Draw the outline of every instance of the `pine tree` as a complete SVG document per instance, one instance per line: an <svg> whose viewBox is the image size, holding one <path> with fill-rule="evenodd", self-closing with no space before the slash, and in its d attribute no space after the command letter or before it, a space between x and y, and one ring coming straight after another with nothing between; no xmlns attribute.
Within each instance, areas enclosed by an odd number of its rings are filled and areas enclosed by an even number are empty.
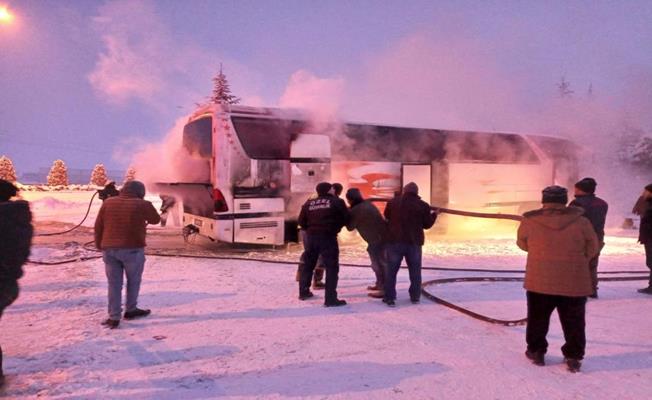
<svg viewBox="0 0 652 400"><path fill-rule="evenodd" d="M241 99L231 94L231 89L225 74L223 72L222 65L220 62L220 71L212 80L214 84L212 96L210 98L210 102L216 104L238 104Z"/></svg>
<svg viewBox="0 0 652 400"><path fill-rule="evenodd" d="M103 186L107 184L108 179L105 168L103 164L96 164L92 172L90 179L90 184L98 186Z"/></svg>
<svg viewBox="0 0 652 400"><path fill-rule="evenodd" d="M124 183L135 180L136 176L136 171L131 165L127 170L124 179Z"/></svg>
<svg viewBox="0 0 652 400"><path fill-rule="evenodd" d="M67 186L68 184L67 168L64 162L65 161L59 160L54 161L47 178L47 186Z"/></svg>
<svg viewBox="0 0 652 400"><path fill-rule="evenodd" d="M11 160L7 157L3 155L0 159L0 179L2 179L14 183L17 181L16 172L13 164Z"/></svg>

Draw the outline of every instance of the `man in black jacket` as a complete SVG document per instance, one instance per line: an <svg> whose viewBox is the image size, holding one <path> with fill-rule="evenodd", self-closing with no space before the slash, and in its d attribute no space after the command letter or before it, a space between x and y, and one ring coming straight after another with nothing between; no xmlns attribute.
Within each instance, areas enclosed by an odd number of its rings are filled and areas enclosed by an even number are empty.
<svg viewBox="0 0 652 400"><path fill-rule="evenodd" d="M33 230L31 223L31 214L28 203L24 201L8 201L17 194L17 189L12 183L0 179L0 317L5 308L12 304L18 297L19 291L18 280L23 274L22 266L27 260L29 255ZM0 347L0 387L4 382L4 376L2 368L2 351Z"/></svg>
<svg viewBox="0 0 652 400"><path fill-rule="evenodd" d="M575 199L568 205L582 208L584 211L584 215L590 222L600 242L600 249L604 248L604 238L605 234L604 230L607 212L608 212L608 204L603 200L595 196L597 182L592 178L588 177L578 181L575 185ZM593 289L593 293L589 297L594 298L598 298L598 277L597 273L599 258L599 252L595 257L591 259L589 265L591 273Z"/></svg>
<svg viewBox="0 0 652 400"><path fill-rule="evenodd" d="M305 256L305 263L300 277L299 290L299 299L303 300L313 297L310 286L314 269L320 254L326 269L325 298L324 306L330 307L346 305L346 301L337 299L337 287L339 267L339 249L337 241L337 235L340 231L349 221L349 213L343 201L329 193L332 187L331 183L323 182L316 186L317 198L308 200L302 207L298 221L299 225L306 231Z"/></svg>
<svg viewBox="0 0 652 400"><path fill-rule="evenodd" d="M639 289L638 292L652 295L652 184L648 184L645 188L643 195L647 203L646 211L641 218L639 230L639 242L644 245L646 257L646 264L650 271L650 276L648 286L647 288Z"/></svg>
<svg viewBox="0 0 652 400"><path fill-rule="evenodd" d="M421 289L421 275L422 247L424 243L424 229L430 229L434 224L438 215L431 207L418 196L418 186L411 181L403 189L402 195L396 197L390 201L385 209L384 214L388 222L387 259L387 270L385 276L385 296L382 301L391 307L395 307L396 291L396 279L402 259L405 258L409 271L410 283L409 293L412 303L416 304L420 301Z"/></svg>

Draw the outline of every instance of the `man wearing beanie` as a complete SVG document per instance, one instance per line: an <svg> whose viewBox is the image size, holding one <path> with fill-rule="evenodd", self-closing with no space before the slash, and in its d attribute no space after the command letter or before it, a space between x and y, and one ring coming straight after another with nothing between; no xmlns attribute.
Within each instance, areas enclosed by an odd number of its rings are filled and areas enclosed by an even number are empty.
<svg viewBox="0 0 652 400"><path fill-rule="evenodd" d="M374 291L369 293L369 297L384 298L384 274L386 267L385 241L386 236L387 224L377 207L373 205L370 201L364 199L359 189L354 188L347 190L346 198L350 206L351 219L346 228L350 231L357 229L361 236L367 244L367 251L369 255L371 266L376 278L374 284L366 289Z"/></svg>
<svg viewBox="0 0 652 400"><path fill-rule="evenodd" d="M650 275L648 287L638 290L639 293L648 294L652 294L652 184L650 184L645 187L645 191L643 193L643 197L647 204L645 211L641 218L639 229L639 242L644 245L647 266L650 270Z"/></svg>
<svg viewBox="0 0 652 400"><path fill-rule="evenodd" d="M332 187L331 183L323 182L316 185L317 198L307 200L302 207L298 220L300 227L306 231L306 241L304 245L305 253L305 262L300 275L299 290L299 300L307 300L315 295L309 290L317 260L321 255L326 271L325 294L324 306L329 307L334 307L346 305L346 301L337 298L337 288L339 268L339 251L337 236L343 226L349 222L349 213L342 200L329 193Z"/></svg>
<svg viewBox="0 0 652 400"><path fill-rule="evenodd" d="M410 282L409 294L412 304L419 304L421 292L421 275L422 247L424 243L424 229L430 229L434 224L438 215L431 208L428 203L424 202L418 195L418 186L413 182L409 182L403 189L402 194L395 196L386 206L384 214L388 222L387 257L387 268L385 276L385 290L383 302L390 307L394 307L396 298L396 279L401 263L404 257L408 266Z"/></svg>
<svg viewBox="0 0 652 400"><path fill-rule="evenodd" d="M552 312L557 309L566 342L561 348L569 371L578 372L585 353L586 340L585 331L585 315L586 297L593 293L589 262L599 251L598 238L589 220L583 217L583 210L576 207L565 207L568 200L566 188L556 186L551 186L544 189L542 195L543 208L525 213L518 229L517 244L520 248L528 253L524 286L526 290L528 311L527 316L526 340L527 346L526 356L536 365L544 365L548 344L546 337Z"/></svg>
<svg viewBox="0 0 652 400"><path fill-rule="evenodd" d="M144 250L147 224L156 224L160 223L160 217L151 202L144 200L145 194L145 185L138 181L129 181L124 184L118 196L107 198L103 203L98 213L94 228L95 244L98 249L102 250L108 284L108 309L109 317L102 324L112 329L119 327L121 315L123 276L127 276L126 303L126 309L123 317L127 320L146 316L150 314L150 310L137 308L138 298L145 261L145 255Z"/></svg>
<svg viewBox="0 0 652 400"><path fill-rule="evenodd" d="M10 201L19 191L13 183L0 179L0 318L5 309L17 299L19 294L18 280L22 277L23 273L22 265L26 263L29 256L33 230L31 223L31 213L28 202L22 200ZM0 346L0 388L4 383L5 379L2 367L2 350Z"/></svg>
<svg viewBox="0 0 652 400"><path fill-rule="evenodd" d="M582 208L584 211L584 217L588 219L592 226L597 236L600 243L600 250L604 245L604 238L605 234L604 230L607 212L608 212L608 204L600 198L596 197L595 192L597 184L593 178L587 177L577 182L574 189L575 195L575 199L568 205ZM589 263L592 279L593 293L588 297L598 298L598 276L597 272L599 259L599 252Z"/></svg>

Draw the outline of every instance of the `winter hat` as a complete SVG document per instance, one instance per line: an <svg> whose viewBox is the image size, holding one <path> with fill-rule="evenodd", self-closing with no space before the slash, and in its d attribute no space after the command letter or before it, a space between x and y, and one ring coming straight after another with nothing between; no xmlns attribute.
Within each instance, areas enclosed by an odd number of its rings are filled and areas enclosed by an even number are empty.
<svg viewBox="0 0 652 400"><path fill-rule="evenodd" d="M595 193L597 183L594 179L590 177L586 177L575 183L575 187L586 193L591 194Z"/></svg>
<svg viewBox="0 0 652 400"><path fill-rule="evenodd" d="M17 195L18 189L14 184L8 181L0 179L0 201L7 201L11 198Z"/></svg>
<svg viewBox="0 0 652 400"><path fill-rule="evenodd" d="M317 183L316 190L317 194L321 196L324 196L328 193L332 186L330 183L326 182L322 182L318 184Z"/></svg>
<svg viewBox="0 0 652 400"><path fill-rule="evenodd" d="M413 182L409 182L409 183L405 185L403 189L403 193L411 193L419 195L418 194L418 188L417 184Z"/></svg>
<svg viewBox="0 0 652 400"><path fill-rule="evenodd" d="M554 186L549 186L545 188L542 192L542 203L557 203L565 205L568 201L568 196L567 189L561 186L553 185Z"/></svg>
<svg viewBox="0 0 652 400"><path fill-rule="evenodd" d="M121 190L122 193L135 195L139 198L143 199L145 196L145 186L142 182L135 180L129 181L124 184Z"/></svg>
<svg viewBox="0 0 652 400"><path fill-rule="evenodd" d="M347 190L346 195L347 200L349 200L352 204L356 204L361 202L364 200L362 195L359 189L357 188L352 188Z"/></svg>

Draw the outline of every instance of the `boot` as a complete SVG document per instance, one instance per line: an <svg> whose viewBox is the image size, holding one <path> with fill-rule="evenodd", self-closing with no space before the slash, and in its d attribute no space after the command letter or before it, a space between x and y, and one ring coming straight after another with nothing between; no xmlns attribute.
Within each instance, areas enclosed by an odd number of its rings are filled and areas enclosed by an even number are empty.
<svg viewBox="0 0 652 400"><path fill-rule="evenodd" d="M567 365L568 370L573 373L579 372L581 367L581 361L577 359L569 358L565 358L565 360L564 360Z"/></svg>
<svg viewBox="0 0 652 400"><path fill-rule="evenodd" d="M129 320L131 320L137 318L144 317L148 316L151 312L151 310L147 309L142 309L136 308L136 309L129 311L125 312L124 315L124 319Z"/></svg>
<svg viewBox="0 0 652 400"><path fill-rule="evenodd" d="M647 294L652 295L652 286L648 286L647 288L639 289L636 291L643 294Z"/></svg>
<svg viewBox="0 0 652 400"><path fill-rule="evenodd" d="M118 327L120 322L119 320L114 320L109 318L102 322L101 325L105 326L110 329L114 329Z"/></svg>
<svg viewBox="0 0 652 400"><path fill-rule="evenodd" d="M539 351L534 351L528 350L524 353L528 359L532 361L532 363L538 366L544 366L545 364L544 353Z"/></svg>
<svg viewBox="0 0 652 400"><path fill-rule="evenodd" d="M306 292L304 292L300 293L299 298L299 300L306 300L310 298L314 297L314 295L312 292L308 291Z"/></svg>
<svg viewBox="0 0 652 400"><path fill-rule="evenodd" d="M337 299L333 301L325 302L324 305L326 307L337 307L346 305L348 303L344 300Z"/></svg>

